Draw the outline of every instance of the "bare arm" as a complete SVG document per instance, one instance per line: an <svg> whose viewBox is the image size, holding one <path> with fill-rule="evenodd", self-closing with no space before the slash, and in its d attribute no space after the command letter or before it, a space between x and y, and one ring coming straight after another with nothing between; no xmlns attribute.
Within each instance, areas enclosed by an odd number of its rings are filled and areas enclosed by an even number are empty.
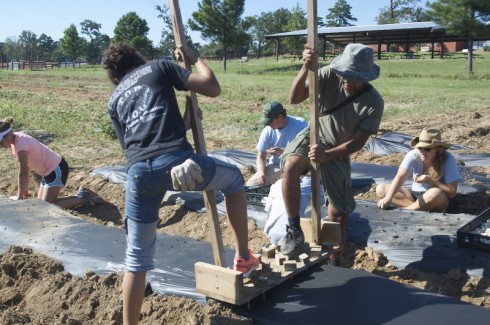
<svg viewBox="0 0 490 325"><path fill-rule="evenodd" d="M290 88L289 95L289 102L292 104L298 104L308 98L309 94L308 85L306 81L308 73L308 64L305 62L302 67L295 79L293 81Z"/></svg>
<svg viewBox="0 0 490 325"><path fill-rule="evenodd" d="M352 139L338 146L331 148L327 148L320 144L313 145L310 149L308 156L312 161L321 163L332 160L339 160L349 155L362 149L369 138L371 134L367 132L358 130Z"/></svg>
<svg viewBox="0 0 490 325"><path fill-rule="evenodd" d="M399 192L401 188L407 179L409 175L409 171L407 169L400 167L398 170L396 175L389 187L385 197L378 201L378 207L385 209L391 204L394 197L397 192Z"/></svg>
<svg viewBox="0 0 490 325"><path fill-rule="evenodd" d="M293 81L290 88L289 96L289 100L291 104L296 104L300 103L309 97L309 90L307 82L308 70L309 63L314 60L318 60L318 56L316 52L307 44L306 44L304 49L302 53L304 63L295 79Z"/></svg>
<svg viewBox="0 0 490 325"><path fill-rule="evenodd" d="M449 198L453 198L456 195L457 191L458 182L456 181L449 183L444 183L434 179L431 177L427 175L422 175L414 178L414 182L421 183L426 183L430 184L434 187L438 188L446 194Z"/></svg>
<svg viewBox="0 0 490 325"><path fill-rule="evenodd" d="M266 165L265 161L267 156L267 152L258 152L256 160L257 171L261 184L265 184L265 169Z"/></svg>
<svg viewBox="0 0 490 325"><path fill-rule="evenodd" d="M190 63L196 67L196 72L191 73L184 85L185 89L187 89L209 97L216 97L220 95L221 91L220 85L215 76L214 73L201 58L199 58L195 52L191 48L187 46L182 46L178 48L188 59Z"/></svg>
<svg viewBox="0 0 490 325"><path fill-rule="evenodd" d="M19 164L18 184L17 199L20 200L25 198L24 194L28 192L28 187L30 170L27 163L28 162L27 153L26 151L22 150L17 153Z"/></svg>

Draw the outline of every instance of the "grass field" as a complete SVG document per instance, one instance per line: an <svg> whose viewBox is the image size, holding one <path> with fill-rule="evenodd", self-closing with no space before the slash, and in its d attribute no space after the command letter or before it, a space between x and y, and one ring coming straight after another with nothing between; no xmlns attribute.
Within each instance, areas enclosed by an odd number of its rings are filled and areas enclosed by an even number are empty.
<svg viewBox="0 0 490 325"><path fill-rule="evenodd" d="M12 71L0 70L0 117L13 116L17 129L44 130L53 136L52 147L76 146L103 150L104 154L123 157L115 140L111 138L111 125L107 115L106 102L112 88L101 67L74 69L59 69L44 71ZM474 63L474 73L470 75L466 70L467 61L463 59L429 60L382 60L377 62L381 67L381 77L372 83L385 98L385 110L384 119L401 118L409 120L411 116L428 116L439 113L486 110L490 110L490 54L484 52ZM198 97L204 116L203 124L205 137L210 146L252 150L262 128L258 121L263 106L267 101L278 100L285 104L290 114L308 117L308 102L293 106L287 104L289 86L300 67L299 61L276 60L268 58L243 62L232 60L227 64L227 72L223 71L221 62L213 61L208 64L215 70L222 87L222 95L215 99ZM179 93L179 100L183 104L184 94ZM329 63L321 61L320 66Z"/></svg>

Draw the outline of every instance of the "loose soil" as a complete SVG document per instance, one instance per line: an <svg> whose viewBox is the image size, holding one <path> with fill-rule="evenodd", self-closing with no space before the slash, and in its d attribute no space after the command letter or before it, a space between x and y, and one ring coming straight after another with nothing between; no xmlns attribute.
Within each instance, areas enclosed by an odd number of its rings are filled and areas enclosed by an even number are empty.
<svg viewBox="0 0 490 325"><path fill-rule="evenodd" d="M121 324L122 314L121 285L122 273L99 276L88 270L84 276L75 276L65 271L62 264L29 248L13 246L0 255L0 324ZM382 254L367 247L360 247L348 242L344 248L340 267L365 270L401 283L408 284L428 291L453 297L486 308L490 308L489 279L471 277L461 270L456 269L444 274L427 273L413 268L398 269L391 265ZM211 299L207 304L200 304L187 298L148 293L144 301L141 316L141 324L250 324L254 322L239 315L233 307ZM383 121L380 132L396 132L417 135L423 127L436 127L442 129L444 138L448 142L474 148L466 153L490 153L490 114L488 109L480 112L462 113L453 115L441 114L429 118L417 118ZM100 194L106 203L95 207L81 207L70 211L76 216L89 222L110 227L123 228L124 194L122 188L101 177L90 177L90 168L76 167L72 169L64 195L74 195L80 183ZM209 235L206 217L176 204L164 203L160 213L159 232L208 241ZM477 193L469 195L457 195L457 212L477 214L490 206L490 189L484 189ZM11 156L3 152L1 160L2 164L12 164L8 172L0 176L0 192L8 196L16 194L17 167ZM378 156L368 152L362 151L352 156L353 161L395 166L401 162L403 155ZM252 219L248 219L250 247L256 251L269 242ZM230 229L224 218L220 218L224 245L233 246ZM370 187L357 194L357 198L375 201L374 188ZM490 177L490 168L477 167L474 171ZM36 192L37 180L32 176L30 187L32 195ZM218 144L207 144L211 150L225 148ZM112 165L114 161L99 161L100 165ZM244 170L245 178L251 173ZM70 156L69 152L63 152L64 156Z"/></svg>

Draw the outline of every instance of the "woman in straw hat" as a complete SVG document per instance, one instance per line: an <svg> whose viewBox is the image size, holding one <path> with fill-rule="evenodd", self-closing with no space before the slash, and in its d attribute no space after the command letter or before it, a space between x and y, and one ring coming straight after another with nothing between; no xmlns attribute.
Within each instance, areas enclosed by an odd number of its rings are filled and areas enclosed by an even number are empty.
<svg viewBox="0 0 490 325"><path fill-rule="evenodd" d="M444 212L448 206L450 199L456 195L458 182L460 179L460 174L454 156L446 151L451 145L441 140L441 131L437 129L423 129L419 136L411 140L411 147L414 149L407 153L403 160L393 181L391 184L379 184L376 188L376 194L380 199L377 205L381 208L386 209L392 204L398 207L413 210ZM402 187L411 172L413 180L411 191Z"/></svg>

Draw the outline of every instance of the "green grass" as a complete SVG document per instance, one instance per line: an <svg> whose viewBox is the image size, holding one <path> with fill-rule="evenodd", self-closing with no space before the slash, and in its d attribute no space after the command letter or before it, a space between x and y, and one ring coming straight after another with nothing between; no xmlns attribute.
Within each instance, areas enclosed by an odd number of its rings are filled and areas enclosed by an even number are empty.
<svg viewBox="0 0 490 325"><path fill-rule="evenodd" d="M13 116L17 129L44 130L53 136L52 145L54 150L75 146L80 148L80 156L74 157L81 162L89 151L97 150L99 158L122 157L118 144L111 136L111 125L107 113L106 102L113 88L102 69L98 68L68 69L44 71L12 71L0 70L0 117ZM288 104L288 89L300 66L300 62L268 58L257 60L251 59L247 62L229 61L225 72L220 61L213 61L209 63L215 71L222 88L222 95L215 99L198 96L200 106L204 113L203 128L209 150L219 147L253 150L262 127L258 122L264 104L274 99L284 103L290 114L308 118L308 102L293 106ZM484 52L474 63L474 74L466 73L467 60L461 59L382 60L376 62L381 66L381 77L372 83L385 98L385 113L383 119L408 119L412 116L423 116L464 111L488 111L490 106L490 55ZM184 94L179 91L178 96L181 108L184 107ZM321 61L321 66L329 63Z"/></svg>

